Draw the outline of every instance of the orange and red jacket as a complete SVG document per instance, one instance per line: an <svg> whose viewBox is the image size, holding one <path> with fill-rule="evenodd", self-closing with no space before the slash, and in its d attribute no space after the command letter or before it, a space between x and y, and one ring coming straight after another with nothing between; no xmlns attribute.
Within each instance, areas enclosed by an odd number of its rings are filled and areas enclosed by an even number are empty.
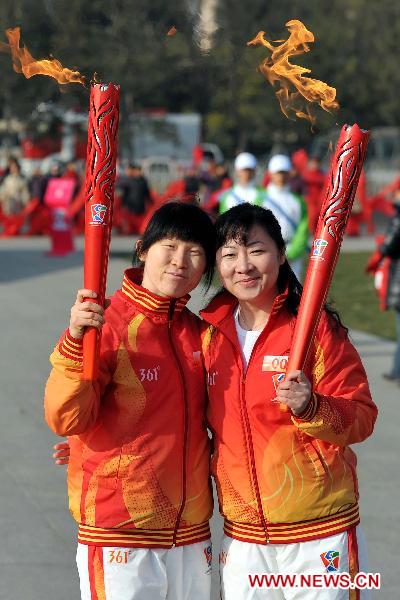
<svg viewBox="0 0 400 600"><path fill-rule="evenodd" d="M78 540L84 544L142 547L169 547L188 544L210 538L208 520L213 512L209 475L209 441L205 424L206 398L206 384L201 352L200 320L185 307L188 297L175 300L156 296L134 282L135 270L127 270L121 290L115 293L106 312L101 341L99 378L97 382L83 381L82 376L82 342L71 337L68 332L62 337L51 357L53 368L47 383L45 397L45 416L50 428L59 436L69 436L71 452L68 470L70 510L79 525Z"/></svg>
<svg viewBox="0 0 400 600"><path fill-rule="evenodd" d="M300 417L295 417L288 408L272 401L276 396L276 386L285 370L290 350L295 319L286 308L285 293L277 297L267 324L257 340L245 371L234 322L234 312L238 300L224 291L200 314L209 325L203 335L203 349L208 377L209 408L208 423L213 435L214 451L211 463L211 471L216 481L220 508L225 520L225 534L243 541L258 543L291 543L326 537L347 530L359 523L356 457L349 445L366 439L372 432L378 410L371 399L366 375L358 355L342 328L335 328L330 317L324 314L317 332L311 358L304 372L312 383L313 392L310 402Z"/></svg>

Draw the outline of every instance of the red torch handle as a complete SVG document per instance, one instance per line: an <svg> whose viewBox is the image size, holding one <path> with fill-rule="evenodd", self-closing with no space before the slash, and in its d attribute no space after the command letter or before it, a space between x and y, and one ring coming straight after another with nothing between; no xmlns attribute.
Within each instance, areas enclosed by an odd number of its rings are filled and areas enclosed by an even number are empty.
<svg viewBox="0 0 400 600"><path fill-rule="evenodd" d="M319 219L306 276L287 367L287 372L304 368L315 334L332 279L346 226L351 210L367 149L370 132L362 130L355 124L351 126L343 125L331 164L324 200Z"/></svg>
<svg viewBox="0 0 400 600"><path fill-rule="evenodd" d="M110 240L111 236L115 177L116 173L117 141L119 118L119 101L120 91L119 87L111 84L106 85L102 84L93 84L91 88L88 128L88 141L86 167L85 194L85 239L84 262L84 287L96 291L98 303L104 306ZM101 335L96 328L88 327L85 332L83 340L83 378L87 380L96 380L98 373L98 359Z"/></svg>

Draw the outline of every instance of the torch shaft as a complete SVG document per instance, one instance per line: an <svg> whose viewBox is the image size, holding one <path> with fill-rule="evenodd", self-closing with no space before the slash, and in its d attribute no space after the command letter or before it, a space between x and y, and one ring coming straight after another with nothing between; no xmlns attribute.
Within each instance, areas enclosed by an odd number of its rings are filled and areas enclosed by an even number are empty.
<svg viewBox="0 0 400 600"><path fill-rule="evenodd" d="M97 302L104 306L110 241L111 235L115 177L116 173L117 141L119 118L119 86L96 84L91 87L88 129L88 142L86 166L85 193L85 241L84 264L84 285L86 289L91 289L97 293ZM83 378L89 380L96 380L98 373L98 360L101 335L96 328L88 327L85 332L83 342Z"/></svg>
<svg viewBox="0 0 400 600"><path fill-rule="evenodd" d="M354 198L366 153L369 137L369 131L363 131L356 124L351 127L345 125L342 129L331 164L324 200L319 218L316 235L313 244L301 299L287 368L287 372L304 369L331 283L348 219L350 215Z"/></svg>

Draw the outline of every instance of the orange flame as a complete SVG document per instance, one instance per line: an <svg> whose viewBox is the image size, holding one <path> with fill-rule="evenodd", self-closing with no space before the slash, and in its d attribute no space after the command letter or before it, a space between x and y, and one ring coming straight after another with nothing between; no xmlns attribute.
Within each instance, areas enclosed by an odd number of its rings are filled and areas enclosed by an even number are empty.
<svg viewBox="0 0 400 600"><path fill-rule="evenodd" d="M5 30L9 43L10 44L0 43L0 50L10 52L12 57L14 71L24 74L27 79L35 75L43 75L53 77L60 84L76 83L85 84L85 77L78 72L64 67L57 59L46 59L38 60L34 59L26 47L20 47L20 27Z"/></svg>
<svg viewBox="0 0 400 600"><path fill-rule="evenodd" d="M260 31L254 39L248 42L248 45L263 45L271 51L271 56L265 59L259 67L260 71L273 86L277 82L281 87L276 93L282 112L290 119L290 114L294 112L297 117L306 119L314 124L316 118L312 115L310 104L315 103L326 111L336 110L340 107L336 99L336 89L319 80L304 76L306 74L311 72L309 69L290 63L289 58L303 54L310 51L309 44L314 42L314 34L308 30L300 20L292 20L285 23L290 35L286 41L278 40L271 42L265 39L265 32Z"/></svg>

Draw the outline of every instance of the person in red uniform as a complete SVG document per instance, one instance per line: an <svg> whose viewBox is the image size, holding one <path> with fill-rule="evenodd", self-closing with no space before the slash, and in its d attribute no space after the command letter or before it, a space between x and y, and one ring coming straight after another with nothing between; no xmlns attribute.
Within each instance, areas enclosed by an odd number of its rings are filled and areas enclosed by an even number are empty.
<svg viewBox="0 0 400 600"><path fill-rule="evenodd" d="M200 320L185 307L190 295L204 274L210 283L215 257L214 229L208 216L198 206L168 203L155 212L137 248L137 257L144 269L127 269L120 290L115 293L105 311L90 299L96 296L91 290L79 290L73 307L68 330L62 335L51 356L52 369L45 391L45 415L48 425L57 435L69 436L70 455L68 477L70 511L79 524L77 558L82 599L153 600L157 598L168 600L210 600L211 550L209 520L212 513L212 498L209 477L209 441L205 424L206 395L205 376L201 354ZM82 338L86 326L102 329L98 380L94 382L82 380Z"/></svg>
<svg viewBox="0 0 400 600"><path fill-rule="evenodd" d="M337 315L327 307L323 313L309 359L303 371L285 372L302 289L285 256L285 247L279 224L271 211L249 204L241 204L221 215L216 222L218 271L224 288L200 314L208 325L203 340L209 399L207 418L213 437L214 450L210 468L216 482L220 509L224 519L224 536L220 553L221 597L227 600L274 599L340 600L363 597L364 592L334 589L281 589L251 588L248 573L321 573L335 571L349 573L352 577L359 571L367 571L365 546L359 524L358 493L355 455L350 445L364 440L372 433L377 411L370 394L367 378L360 359Z"/></svg>
<svg viewBox="0 0 400 600"><path fill-rule="evenodd" d="M307 206L310 232L314 234L316 229L323 199L323 194L326 181L326 174L321 170L320 161L318 157L311 157L308 162L307 167L302 174L306 188L305 199Z"/></svg>

